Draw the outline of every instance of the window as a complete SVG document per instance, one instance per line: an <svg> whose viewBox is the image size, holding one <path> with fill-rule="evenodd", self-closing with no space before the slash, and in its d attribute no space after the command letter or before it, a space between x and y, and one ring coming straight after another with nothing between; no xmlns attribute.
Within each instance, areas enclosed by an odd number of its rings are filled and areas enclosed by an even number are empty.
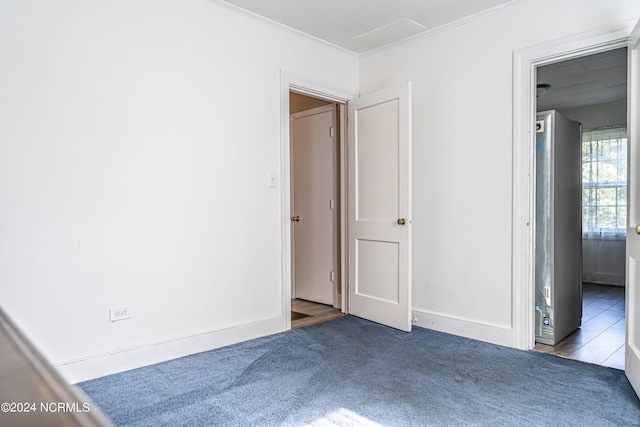
<svg viewBox="0 0 640 427"><path fill-rule="evenodd" d="M582 175L583 235L587 238L616 239L624 239L626 230L627 164L627 127L617 127L604 129L587 130L583 131L582 150Z"/></svg>

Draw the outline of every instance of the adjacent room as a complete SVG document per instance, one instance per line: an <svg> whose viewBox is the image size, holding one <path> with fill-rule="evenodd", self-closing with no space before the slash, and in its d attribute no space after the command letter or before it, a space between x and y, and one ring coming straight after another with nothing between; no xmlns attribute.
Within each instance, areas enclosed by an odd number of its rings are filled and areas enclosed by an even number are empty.
<svg viewBox="0 0 640 427"><path fill-rule="evenodd" d="M574 144L581 146L572 163L581 181L581 218L574 217L581 227L569 239L579 238L570 251L581 252L581 256L570 264L566 259L563 267L579 268L579 281L576 294L556 303L571 306L564 309L576 311L576 319L554 343L537 339L536 349L569 358L624 369L625 337L625 295L627 159L627 49L622 47L555 63L537 68L537 112L554 111L581 126ZM537 292L537 301L542 301L542 292ZM571 140L558 140L558 143L569 144ZM558 165L565 170L570 166Z"/></svg>

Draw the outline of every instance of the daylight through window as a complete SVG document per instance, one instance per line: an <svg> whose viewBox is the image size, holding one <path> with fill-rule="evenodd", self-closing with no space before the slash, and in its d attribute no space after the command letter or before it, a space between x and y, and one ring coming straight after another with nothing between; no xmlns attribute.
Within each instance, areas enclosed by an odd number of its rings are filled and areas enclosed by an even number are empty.
<svg viewBox="0 0 640 427"><path fill-rule="evenodd" d="M627 180L627 127L622 127L588 130L583 131L582 148L582 194L583 234L588 238L603 238L620 239L624 238L626 230Z"/></svg>

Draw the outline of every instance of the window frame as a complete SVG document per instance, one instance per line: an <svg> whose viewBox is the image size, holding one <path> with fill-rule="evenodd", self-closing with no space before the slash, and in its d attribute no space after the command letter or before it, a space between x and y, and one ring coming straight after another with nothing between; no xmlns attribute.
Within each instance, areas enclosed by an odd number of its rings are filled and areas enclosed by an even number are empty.
<svg viewBox="0 0 640 427"><path fill-rule="evenodd" d="M592 239L609 239L620 240L626 238L627 190L628 181L627 148L627 126L618 126L583 130L581 144L581 162L582 222L583 238ZM606 219L602 213L605 209L609 210L613 209L613 220L615 227L605 223ZM601 199L606 190L614 189L613 201L606 204ZM614 179L603 179L611 176L613 172ZM611 141L615 141L615 147L612 147ZM606 168L607 164L616 166ZM606 142L607 146L606 153L604 146ZM588 147L588 154L584 153Z"/></svg>

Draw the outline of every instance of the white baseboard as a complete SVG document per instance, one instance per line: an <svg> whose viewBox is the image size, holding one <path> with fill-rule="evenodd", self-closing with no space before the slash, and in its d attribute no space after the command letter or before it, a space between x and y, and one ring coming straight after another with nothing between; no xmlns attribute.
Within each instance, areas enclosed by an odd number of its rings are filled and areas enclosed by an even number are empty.
<svg viewBox="0 0 640 427"><path fill-rule="evenodd" d="M413 325L455 335L505 346L512 347L516 347L515 342L515 333L513 329L490 324L477 322L466 319L450 317L430 312L424 310L414 309L412 311Z"/></svg>
<svg viewBox="0 0 640 427"><path fill-rule="evenodd" d="M74 360L56 363L53 365L68 383L72 384L141 367L150 365L256 338L285 331L285 320L284 315L274 318L239 326L137 347L127 348ZM505 346L514 347L514 331L508 328L456 318L414 309L412 313L415 320L414 325L438 331Z"/></svg>
<svg viewBox="0 0 640 427"><path fill-rule="evenodd" d="M111 352L53 364L56 369L68 383L72 384L141 367L150 365L185 356L280 332L285 331L285 316L280 316L275 318L215 331L142 346L116 350Z"/></svg>
<svg viewBox="0 0 640 427"><path fill-rule="evenodd" d="M603 284L619 286L625 286L625 274L603 273L597 273L583 272L583 282L587 282L597 284Z"/></svg>
<svg viewBox="0 0 640 427"><path fill-rule="evenodd" d="M634 345L626 345L625 352L625 371L628 379L636 393L640 396L640 382L638 381L640 370L640 350Z"/></svg>

